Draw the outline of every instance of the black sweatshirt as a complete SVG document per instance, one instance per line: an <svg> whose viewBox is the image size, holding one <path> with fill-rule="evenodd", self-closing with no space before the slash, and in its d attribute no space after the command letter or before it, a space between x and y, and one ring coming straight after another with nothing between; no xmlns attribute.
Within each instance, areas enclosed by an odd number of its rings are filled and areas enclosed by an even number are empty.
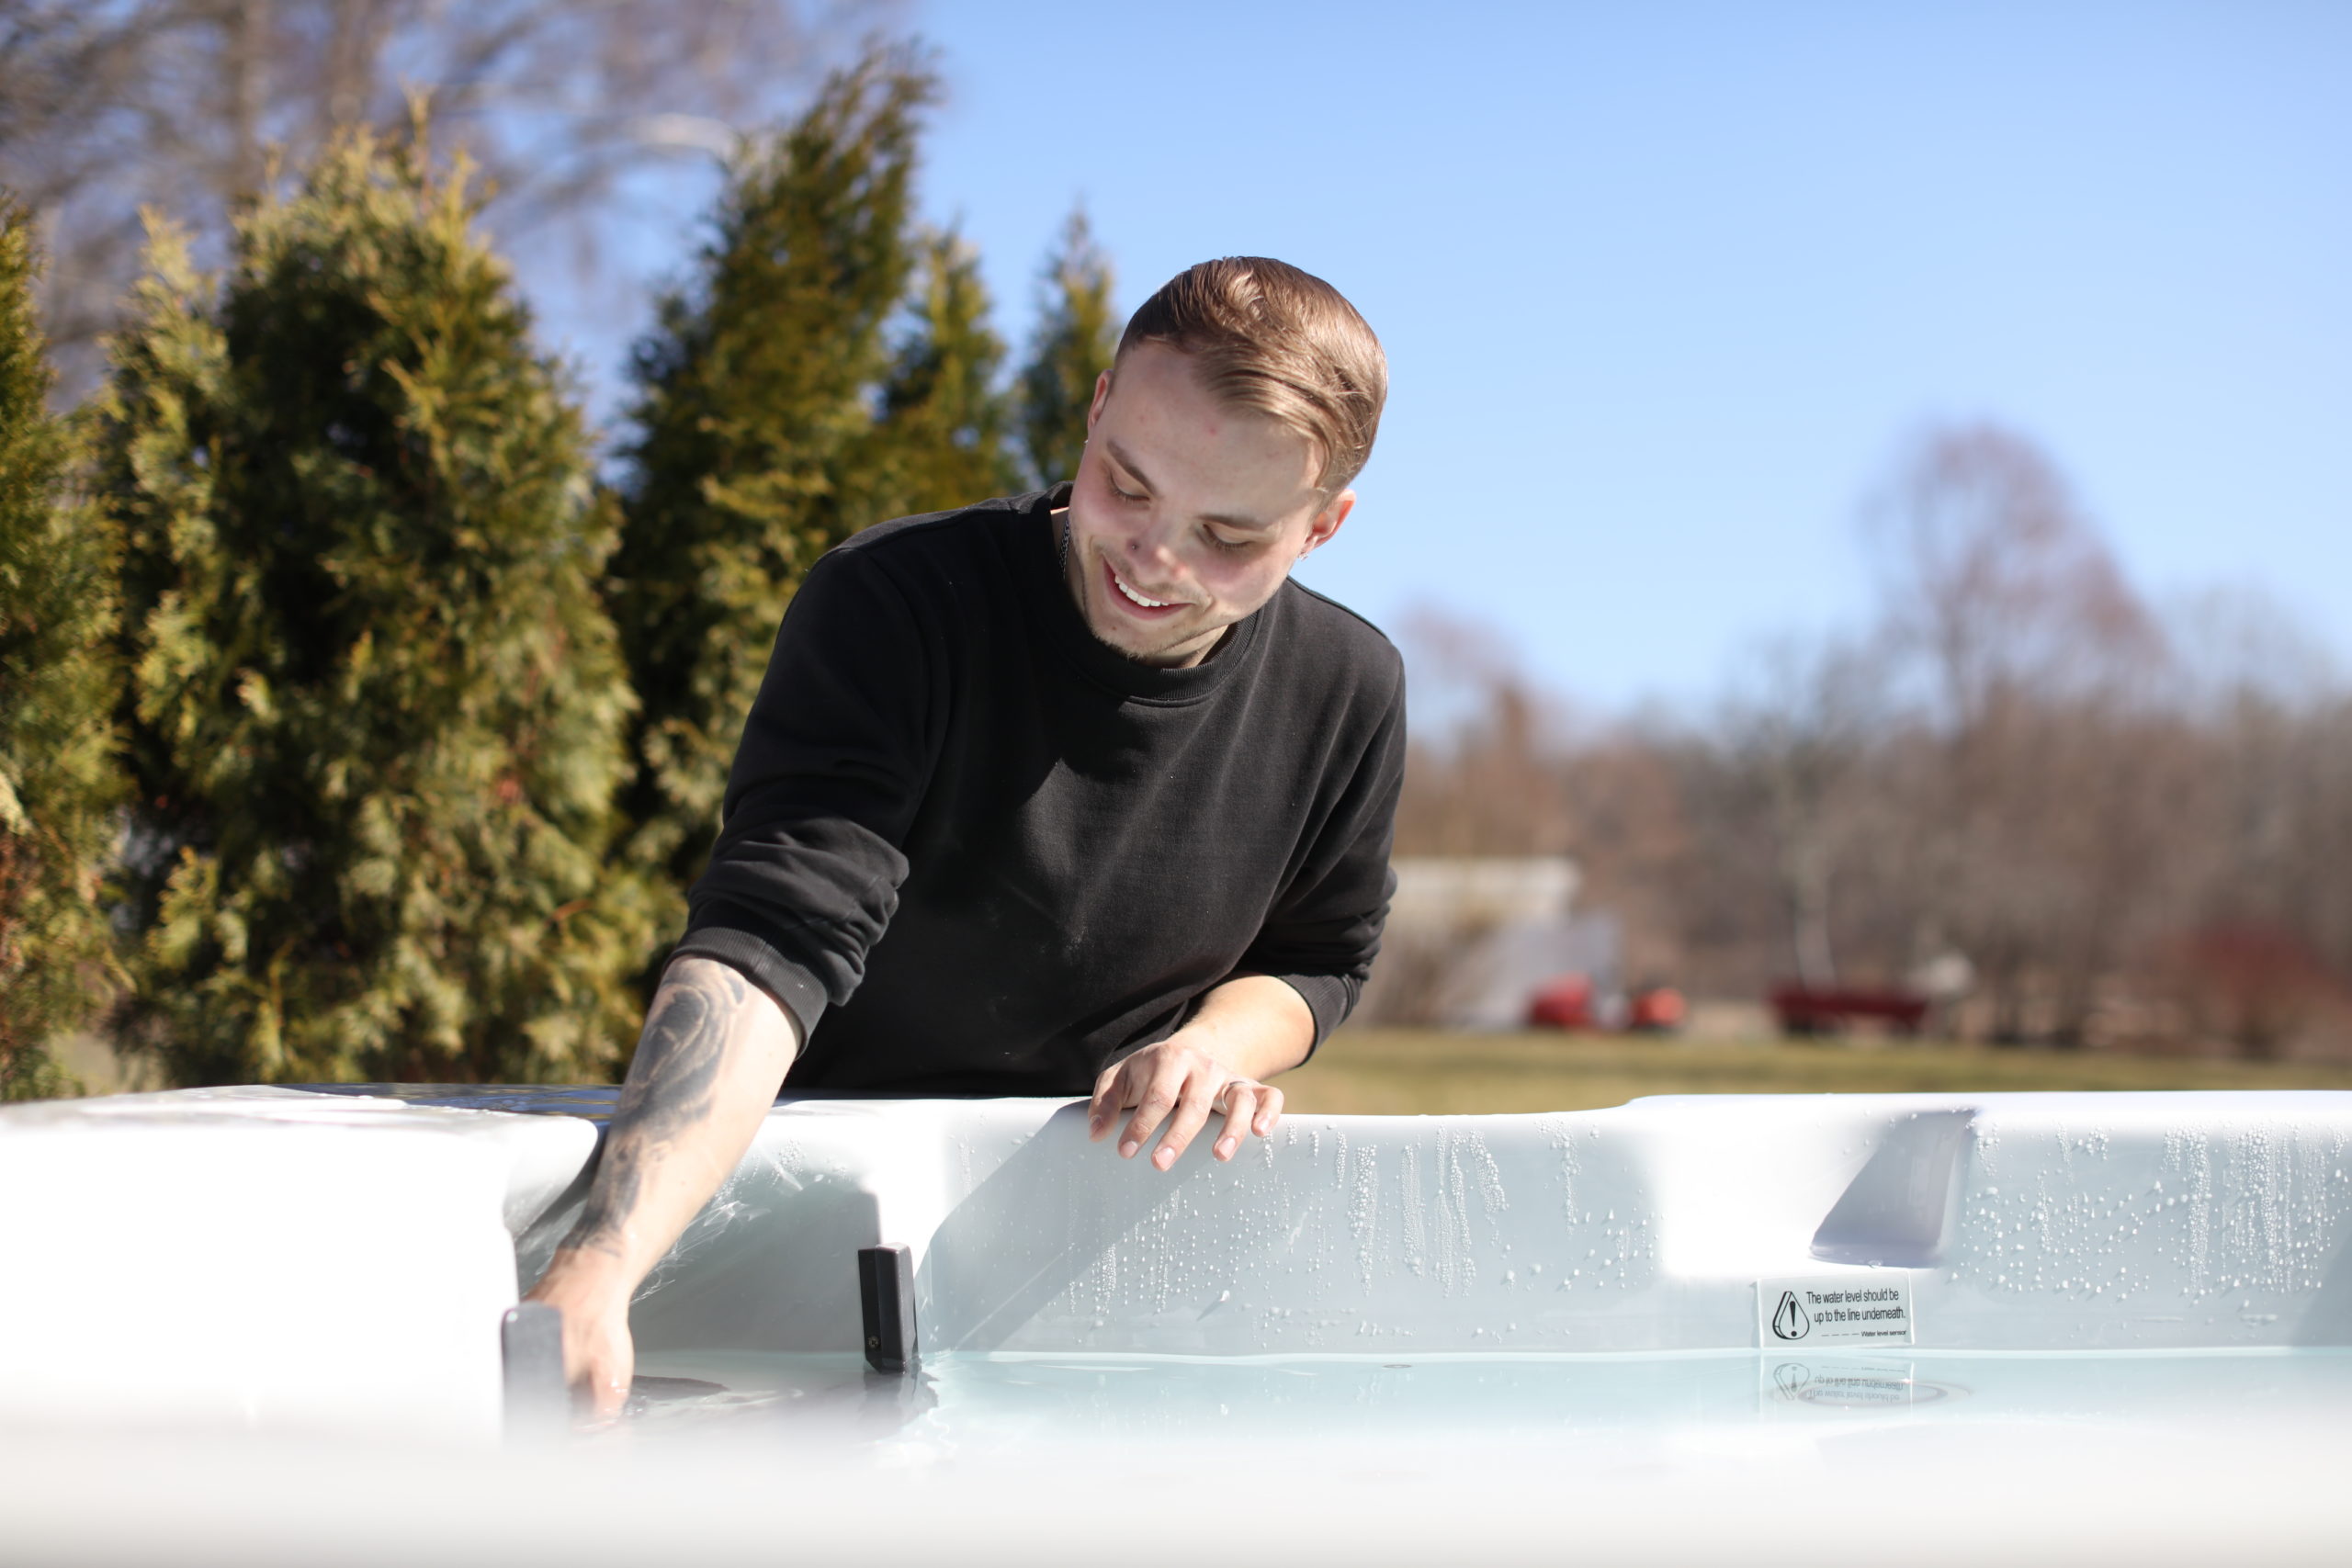
<svg viewBox="0 0 2352 1568"><path fill-rule="evenodd" d="M808 1044L786 1079L791 1089L1080 1095L1111 1061L1174 1032L1201 994L1237 974L1272 975L1294 986L1314 1012L1317 1043L1352 1008L1376 949L1391 886L1387 863L1405 748L1401 661L1379 631L1336 604L1289 582L1195 667L1170 670L1136 663L1090 635L1057 564L1061 489L875 526L831 551L811 569L788 610L735 757L712 863L692 890L687 934L676 948L740 968L795 1015Z"/></svg>

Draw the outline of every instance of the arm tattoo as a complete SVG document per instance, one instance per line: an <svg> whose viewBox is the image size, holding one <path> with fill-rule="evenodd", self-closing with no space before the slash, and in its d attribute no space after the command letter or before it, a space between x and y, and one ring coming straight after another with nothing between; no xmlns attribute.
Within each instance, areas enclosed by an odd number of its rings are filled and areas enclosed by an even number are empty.
<svg viewBox="0 0 2352 1568"><path fill-rule="evenodd" d="M672 1151L678 1140L706 1120L712 1110L723 1055L741 1021L750 985L737 971L714 962L686 964L660 987L604 1145L599 1169L581 1217L563 1246L622 1256L624 1232L639 1203L648 1170Z"/></svg>

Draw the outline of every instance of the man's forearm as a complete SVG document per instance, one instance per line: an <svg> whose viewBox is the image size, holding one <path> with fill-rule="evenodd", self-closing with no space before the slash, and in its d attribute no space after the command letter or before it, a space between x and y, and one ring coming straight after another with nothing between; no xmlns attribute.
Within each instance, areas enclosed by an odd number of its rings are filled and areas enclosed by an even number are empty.
<svg viewBox="0 0 2352 1568"><path fill-rule="evenodd" d="M1202 1040L1225 1065L1242 1077L1263 1080L1304 1063L1313 1047L1316 1030L1315 1015L1300 994L1286 982L1270 976L1244 976L1227 981L1206 993L1185 1025L1185 1032Z"/></svg>
<svg viewBox="0 0 2352 1568"><path fill-rule="evenodd" d="M671 964L649 1013L583 1212L549 1271L594 1272L628 1292L648 1273L738 1164L767 1111L797 1050L797 1027L777 1002L731 967L707 958L686 956Z"/></svg>

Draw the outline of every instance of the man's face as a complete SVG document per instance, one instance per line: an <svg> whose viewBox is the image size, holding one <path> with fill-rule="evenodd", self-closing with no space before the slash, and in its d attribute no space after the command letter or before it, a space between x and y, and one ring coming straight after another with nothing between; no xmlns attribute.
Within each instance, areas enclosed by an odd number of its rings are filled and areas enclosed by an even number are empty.
<svg viewBox="0 0 2352 1568"><path fill-rule="evenodd" d="M1094 636L1140 662L1170 668L1198 664L1230 626L1258 610L1279 590L1294 562L1334 535L1353 504L1351 490L1329 497L1316 488L1317 455L1308 440L1263 415L1224 408L1201 385L1186 355L1161 344L1143 344L1099 380L1089 419L1089 437L1069 504L1070 588Z"/></svg>

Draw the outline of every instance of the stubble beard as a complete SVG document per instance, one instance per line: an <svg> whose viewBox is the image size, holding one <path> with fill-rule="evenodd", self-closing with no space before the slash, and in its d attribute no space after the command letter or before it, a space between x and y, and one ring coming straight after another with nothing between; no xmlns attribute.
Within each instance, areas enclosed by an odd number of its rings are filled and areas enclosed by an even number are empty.
<svg viewBox="0 0 2352 1568"><path fill-rule="evenodd" d="M1158 646L1142 650L1116 640L1099 628L1090 607L1091 560L1100 558L1091 546L1075 542L1069 507L1061 513L1059 534L1059 559L1065 584L1072 595L1087 631L1097 642L1132 662L1153 668L1182 668L1164 662L1170 654L1204 635L1197 629L1182 632ZM1216 627L1212 641L1189 663L1199 664L1220 645L1229 626ZM1115 615L1115 608L1105 613Z"/></svg>

